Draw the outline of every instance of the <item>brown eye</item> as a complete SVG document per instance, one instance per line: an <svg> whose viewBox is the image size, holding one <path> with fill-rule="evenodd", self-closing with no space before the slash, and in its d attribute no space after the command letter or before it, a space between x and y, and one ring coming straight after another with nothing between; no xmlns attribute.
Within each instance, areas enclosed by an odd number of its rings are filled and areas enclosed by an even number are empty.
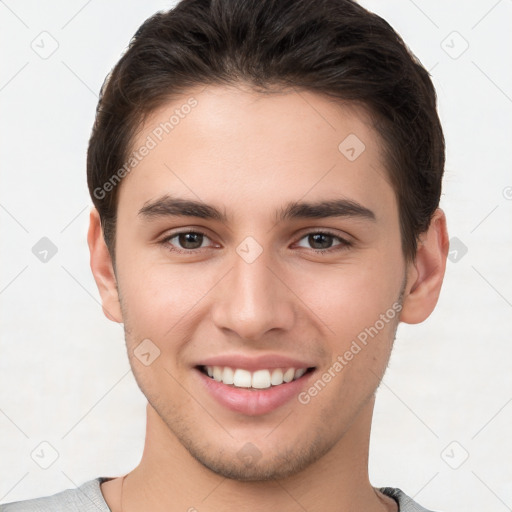
<svg viewBox="0 0 512 512"><path fill-rule="evenodd" d="M314 249L327 249L331 247L333 242L333 236L328 234L320 233L317 233L308 235L308 243L312 244ZM315 247L313 246L318 245Z"/></svg>
<svg viewBox="0 0 512 512"><path fill-rule="evenodd" d="M339 236L332 233L321 231L323 232L315 232L309 233L302 237L301 240L305 240L306 239L311 249L317 252L328 252L331 250L335 251L341 249L343 249L350 246L352 244ZM338 241L338 243L333 243L334 241Z"/></svg>
<svg viewBox="0 0 512 512"><path fill-rule="evenodd" d="M209 239L206 234L198 231L184 231L182 232L174 233L162 240L161 243L169 248L172 252L184 253L199 252L199 249L205 248L203 246L204 239L210 240ZM172 242L175 238L177 241Z"/></svg>
<svg viewBox="0 0 512 512"><path fill-rule="evenodd" d="M188 233L181 233L177 235L178 240L181 247L185 249L197 249L201 247L203 240L203 235L200 233L190 232Z"/></svg>

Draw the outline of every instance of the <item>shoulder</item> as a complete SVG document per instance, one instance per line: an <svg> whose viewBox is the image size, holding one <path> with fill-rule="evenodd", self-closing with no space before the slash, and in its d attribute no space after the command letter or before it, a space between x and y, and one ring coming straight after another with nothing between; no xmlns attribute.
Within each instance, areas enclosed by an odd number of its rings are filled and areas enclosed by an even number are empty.
<svg viewBox="0 0 512 512"><path fill-rule="evenodd" d="M74 489L68 489L53 495L39 498L8 503L0 505L0 512L111 512L104 499L99 485L110 478L100 477L86 482Z"/></svg>
<svg viewBox="0 0 512 512"><path fill-rule="evenodd" d="M399 508L399 512L434 512L423 507L416 502L410 497L404 493L401 489L397 488L387 487L381 487L377 489L384 494L394 499L398 502Z"/></svg>

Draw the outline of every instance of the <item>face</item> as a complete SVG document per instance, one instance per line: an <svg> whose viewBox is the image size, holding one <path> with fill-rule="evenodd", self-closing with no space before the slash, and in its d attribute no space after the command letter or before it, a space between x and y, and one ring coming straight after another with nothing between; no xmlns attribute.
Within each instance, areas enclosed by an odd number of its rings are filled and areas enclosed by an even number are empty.
<svg viewBox="0 0 512 512"><path fill-rule="evenodd" d="M369 403L386 368L398 321L407 268L402 255L397 201L384 168L379 139L364 112L307 91L263 95L240 88L210 87L193 90L154 113L139 131L132 150L152 146L120 184L116 244L116 277L129 357L136 380L154 410L174 437L202 464L222 476L244 480L261 480L286 476L302 470L338 444L364 406Z"/></svg>

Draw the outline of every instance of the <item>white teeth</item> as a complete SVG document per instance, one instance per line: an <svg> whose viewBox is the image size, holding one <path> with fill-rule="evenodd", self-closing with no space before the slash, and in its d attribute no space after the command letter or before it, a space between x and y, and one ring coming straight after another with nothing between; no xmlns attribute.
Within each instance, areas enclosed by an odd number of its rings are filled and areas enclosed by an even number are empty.
<svg viewBox="0 0 512 512"><path fill-rule="evenodd" d="M300 368L302 369L298 369L295 371L294 380L299 378L308 370L304 368Z"/></svg>
<svg viewBox="0 0 512 512"><path fill-rule="evenodd" d="M287 383L292 381L294 377L295 373L295 369L294 368L291 368L287 369L283 376L283 380Z"/></svg>
<svg viewBox="0 0 512 512"><path fill-rule="evenodd" d="M278 368L272 371L271 380L271 384L275 386L275 385L279 385L283 383L284 382L283 378L283 374L282 370Z"/></svg>
<svg viewBox="0 0 512 512"><path fill-rule="evenodd" d="M270 374L269 370L257 370L252 375L252 388L263 389L271 387L271 381Z"/></svg>
<svg viewBox="0 0 512 512"><path fill-rule="evenodd" d="M234 382L234 374L233 370L229 367L225 367L222 376L222 380L224 384L233 384Z"/></svg>
<svg viewBox="0 0 512 512"><path fill-rule="evenodd" d="M301 377L306 373L307 368L288 368L284 370L280 368L270 370L264 369L253 372L243 369L234 369L230 367L212 366L205 366L207 375L219 382L237 387L260 389L265 389L285 383L288 383Z"/></svg>
<svg viewBox="0 0 512 512"><path fill-rule="evenodd" d="M217 381L222 381L222 376L223 372L221 367L215 366L213 368L213 378Z"/></svg>
<svg viewBox="0 0 512 512"><path fill-rule="evenodd" d="M237 387L243 387L247 388L251 387L251 372L248 371L243 369L236 369L234 373L233 384Z"/></svg>

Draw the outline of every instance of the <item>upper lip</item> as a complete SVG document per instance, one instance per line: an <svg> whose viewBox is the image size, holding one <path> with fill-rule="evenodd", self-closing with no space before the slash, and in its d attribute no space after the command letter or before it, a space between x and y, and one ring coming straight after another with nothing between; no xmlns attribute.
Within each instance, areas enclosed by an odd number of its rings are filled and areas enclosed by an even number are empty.
<svg viewBox="0 0 512 512"><path fill-rule="evenodd" d="M278 354L267 354L256 356L249 356L241 354L227 354L210 357L201 361L195 366L214 366L244 369L251 371L255 371L263 369L288 368L311 368L316 366L309 361L305 361Z"/></svg>

